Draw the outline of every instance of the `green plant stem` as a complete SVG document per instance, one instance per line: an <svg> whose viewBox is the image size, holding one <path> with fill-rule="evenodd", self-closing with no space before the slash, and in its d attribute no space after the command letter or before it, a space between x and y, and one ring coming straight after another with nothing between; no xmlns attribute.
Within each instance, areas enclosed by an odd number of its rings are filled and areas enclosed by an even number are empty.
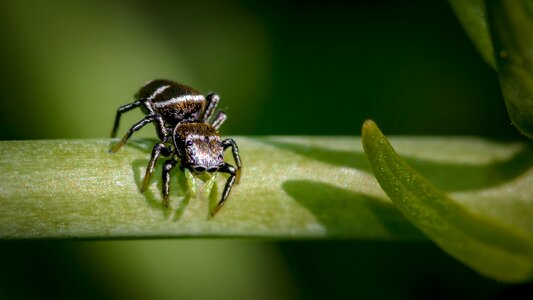
<svg viewBox="0 0 533 300"><path fill-rule="evenodd" d="M343 238L389 240L424 240L423 236L392 204L375 180L358 138L346 137L236 137L244 165L240 184L235 185L226 204L214 218L209 218L209 207L218 200L226 175L219 174L212 196L188 197L183 173L177 168L172 173L170 208L166 210L161 205L161 160L158 164L149 188L144 194L139 191L154 141L132 140L116 154L108 154L112 140L0 141L0 239L87 238L216 237L292 238ZM533 218L529 217L533 210L533 191L525 186L533 181L532 150L524 143L497 143L475 138L429 138L395 138L401 153L417 162L426 175L454 191L457 198L473 210L509 222L533 232ZM230 153L226 153L226 161L233 163ZM200 192L204 185L199 181Z"/></svg>

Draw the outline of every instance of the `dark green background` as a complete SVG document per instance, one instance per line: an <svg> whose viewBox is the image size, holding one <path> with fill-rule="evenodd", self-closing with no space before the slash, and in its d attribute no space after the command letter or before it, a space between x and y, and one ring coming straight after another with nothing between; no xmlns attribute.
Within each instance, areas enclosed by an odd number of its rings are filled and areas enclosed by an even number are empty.
<svg viewBox="0 0 533 300"><path fill-rule="evenodd" d="M132 100L133 95L144 82L156 78L170 78L193 86L204 92L215 91L222 96L221 108L228 113L229 119L223 128L225 134L263 135L268 134L297 134L358 135L362 121L373 117L388 134L475 135L506 137L517 136L506 114L496 75L481 59L459 25L447 3L443 1L372 1L347 5L339 1L306 2L290 1L206 1L68 1L32 2L3 1L0 14L1 32L2 102L0 139L70 138L107 137L117 107ZM140 118L140 114L131 113L121 128ZM153 127L143 131L144 136L153 136Z"/></svg>
<svg viewBox="0 0 533 300"><path fill-rule="evenodd" d="M4 0L0 4L0 86L2 105L0 112L0 139L106 138L109 134L116 108L132 100L132 96L145 81L157 78L168 78L193 86L204 92L215 91L222 96L221 107L230 117L221 129L225 135L359 135L362 122L369 117L376 120L386 134L419 135L479 135L491 138L519 138L506 114L496 75L477 54L445 1L374 1L346 3L338 1L27 1ZM0 242L0 299L37 298L160 298L181 299L194 297L234 299L381 298L458 298L481 299L506 296L528 286L511 288L481 277L453 260L429 243L360 241L256 243L239 241L167 241L67 242ZM121 131L141 117L140 111L124 117ZM155 137L153 128L148 126L136 136Z"/></svg>

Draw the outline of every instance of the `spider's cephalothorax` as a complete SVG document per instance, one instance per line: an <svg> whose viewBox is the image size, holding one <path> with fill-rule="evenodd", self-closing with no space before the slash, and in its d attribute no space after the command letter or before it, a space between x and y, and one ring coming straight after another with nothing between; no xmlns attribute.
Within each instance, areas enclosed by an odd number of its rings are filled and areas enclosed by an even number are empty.
<svg viewBox="0 0 533 300"><path fill-rule="evenodd" d="M174 144L177 154L181 161L181 165L197 173L201 173L205 171L212 172L217 171L224 164L223 155L224 150L218 131L206 123L186 123L176 127L174 134Z"/></svg>
<svg viewBox="0 0 533 300"><path fill-rule="evenodd" d="M217 94L211 93L206 96L201 95L198 91L190 87L168 80L159 79L148 82L141 88L135 96L136 101L122 106L118 108L111 137L115 137L117 132L122 113L126 112L139 106L146 115L142 120L132 126L121 140L111 148L110 152L116 152L124 145L132 134L140 129L147 124L154 122L156 123L156 129L159 139L164 142L168 141L172 131L176 125L182 122L209 122L212 116L220 98ZM222 112L219 111L212 122L214 128L218 129L227 116Z"/></svg>
<svg viewBox="0 0 533 300"><path fill-rule="evenodd" d="M173 145L163 143L159 143L155 145L152 152L152 156L144 177L142 190L144 191L148 186L150 178L154 170L156 161L160 155L168 156L172 157L164 163L162 175L163 188L162 186L163 202L164 206L168 207L169 203L170 171L178 166L183 170L187 170L193 173L216 172L227 173L230 175L226 182L221 199L211 213L212 216L222 207L226 200L235 181L238 181L240 172L242 166L238 147L233 139L229 139L221 140L220 136L216 128L212 125L206 122L182 122L176 126L173 132ZM224 150L229 147L232 148L233 157L237 166L236 168L228 163L224 162Z"/></svg>

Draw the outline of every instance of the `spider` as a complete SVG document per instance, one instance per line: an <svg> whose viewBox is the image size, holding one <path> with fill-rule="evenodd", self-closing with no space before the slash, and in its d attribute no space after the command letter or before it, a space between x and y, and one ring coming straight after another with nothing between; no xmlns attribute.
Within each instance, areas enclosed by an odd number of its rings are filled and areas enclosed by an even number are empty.
<svg viewBox="0 0 533 300"><path fill-rule="evenodd" d="M169 206L170 173L177 165L184 172L190 186L195 186L193 174L212 173L217 172L226 173L230 175L226 182L221 198L211 213L211 217L215 215L225 203L234 183L238 183L242 166L237 145L233 139L221 140L218 130L226 119L226 114L220 110L212 120L212 116L220 98L217 94L211 93L204 97L197 90L172 81L159 79L148 82L135 95L136 101L118 108L111 136L115 138L122 113L140 107L146 115L142 120L132 126L121 140L109 151L115 153L125 144L132 134L147 124L156 122L156 130L160 141L154 145L149 163L142 184L141 193L147 189L157 161L160 156L171 157L165 161L162 172L163 182L162 192L164 208ZM237 168L224 162L224 151L231 146L233 155ZM213 176L208 185L213 184L215 177Z"/></svg>
<svg viewBox="0 0 533 300"><path fill-rule="evenodd" d="M217 94L211 93L204 97L196 90L192 88L169 80L157 79L148 82L139 90L135 96L136 101L119 107L117 110L111 137L115 138L119 126L120 118L122 114L135 108L140 107L146 116L130 128L122 139L110 149L110 152L115 153L124 145L134 132L136 132L149 123L155 122L158 136L160 140L165 142L169 140L170 134L176 125L184 121L192 121L209 122L218 103L220 98ZM225 112L219 111L212 122L212 126L218 129L226 118Z"/></svg>
<svg viewBox="0 0 533 300"><path fill-rule="evenodd" d="M230 175L226 182L221 198L214 209L211 211L210 215L214 216L224 204L227 199L232 187L234 183L238 183L242 166L238 147L233 139L229 139L221 140L219 133L215 126L206 122L201 122L194 121L190 122L181 122L174 128L172 136L173 144L161 142L156 144L153 148L152 154L146 172L141 190L142 193L147 189L150 179L155 168L156 162L160 155L171 157L163 164L162 177L162 187L163 203L164 207L168 207L169 203L170 173L177 165L183 171L189 182L189 186L194 186L192 174L212 173L216 172L227 173ZM224 151L231 146L233 157L237 166L236 167L224 162ZM216 179L213 176L211 180Z"/></svg>

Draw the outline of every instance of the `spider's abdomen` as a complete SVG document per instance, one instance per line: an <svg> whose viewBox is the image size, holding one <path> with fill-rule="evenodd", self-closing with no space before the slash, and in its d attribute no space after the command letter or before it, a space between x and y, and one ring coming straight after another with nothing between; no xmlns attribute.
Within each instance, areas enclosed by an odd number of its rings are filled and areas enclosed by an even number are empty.
<svg viewBox="0 0 533 300"><path fill-rule="evenodd" d="M206 103L205 97L196 90L190 87L167 80L154 80L149 82L142 87L137 94L137 98L143 98L148 100L152 108L156 113L161 114L166 123L175 124L183 120L199 120L202 114L205 109Z"/></svg>

